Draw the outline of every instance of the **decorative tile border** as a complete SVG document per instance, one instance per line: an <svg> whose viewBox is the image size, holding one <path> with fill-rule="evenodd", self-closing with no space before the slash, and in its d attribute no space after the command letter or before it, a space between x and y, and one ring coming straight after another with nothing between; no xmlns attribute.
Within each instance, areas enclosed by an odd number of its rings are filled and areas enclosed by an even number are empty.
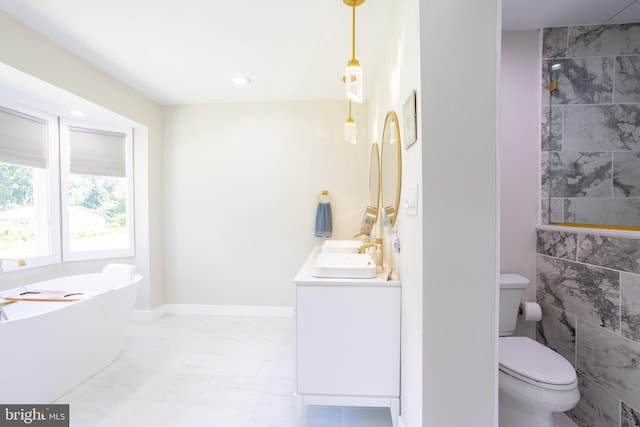
<svg viewBox="0 0 640 427"><path fill-rule="evenodd" d="M577 234L573 233L557 231L538 230L537 235L537 253L574 261L577 259Z"/></svg>
<svg viewBox="0 0 640 427"><path fill-rule="evenodd" d="M590 234L578 234L578 253L577 260L589 264L633 273L640 274L640 239L636 239Z"/></svg>

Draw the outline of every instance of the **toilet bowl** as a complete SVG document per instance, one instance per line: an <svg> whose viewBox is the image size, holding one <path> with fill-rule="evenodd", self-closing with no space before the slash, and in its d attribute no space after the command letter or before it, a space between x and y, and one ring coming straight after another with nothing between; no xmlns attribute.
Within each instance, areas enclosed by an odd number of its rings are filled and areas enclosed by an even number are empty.
<svg viewBox="0 0 640 427"><path fill-rule="evenodd" d="M517 320L516 315L521 297L529 282L526 278L516 275L500 275L500 320L499 355L499 427L555 427L553 413L567 411L576 405L580 397L575 369L564 357L547 347L529 338L512 336Z"/></svg>
<svg viewBox="0 0 640 427"><path fill-rule="evenodd" d="M499 337L499 427L554 427L553 413L567 411L575 406L580 398L575 370L567 360L552 350L526 337Z"/></svg>

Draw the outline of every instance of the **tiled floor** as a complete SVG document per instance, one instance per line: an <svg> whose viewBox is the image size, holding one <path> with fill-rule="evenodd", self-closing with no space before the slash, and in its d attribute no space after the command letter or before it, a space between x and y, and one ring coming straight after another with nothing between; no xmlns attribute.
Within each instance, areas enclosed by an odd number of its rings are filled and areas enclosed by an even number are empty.
<svg viewBox="0 0 640 427"><path fill-rule="evenodd" d="M216 317L212 316L166 316L152 323L132 322L124 350L114 363L59 399L56 403L70 403L71 427L115 427L119 426L144 427L294 427L292 399L294 388L294 333L293 318ZM374 408L307 407L304 413L302 427L391 427L391 419L387 408Z"/></svg>

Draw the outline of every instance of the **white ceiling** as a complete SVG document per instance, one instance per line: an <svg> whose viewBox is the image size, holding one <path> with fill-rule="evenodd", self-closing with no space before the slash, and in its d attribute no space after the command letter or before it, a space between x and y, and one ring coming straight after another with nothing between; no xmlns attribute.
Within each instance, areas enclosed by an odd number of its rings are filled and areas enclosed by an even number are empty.
<svg viewBox="0 0 640 427"><path fill-rule="evenodd" d="M184 104L322 99L343 99L342 75L350 55L351 11L341 0L273 0L269 1L201 0L120 0L98 1L76 0L0 0L0 9L150 98L164 105ZM640 22L640 0L503 0L503 29L529 29L549 26L631 22ZM357 10L357 38L356 57L361 61L366 77L375 74L378 50L395 4L393 0L367 0ZM247 75L253 82L245 87L234 86L230 80L237 75Z"/></svg>

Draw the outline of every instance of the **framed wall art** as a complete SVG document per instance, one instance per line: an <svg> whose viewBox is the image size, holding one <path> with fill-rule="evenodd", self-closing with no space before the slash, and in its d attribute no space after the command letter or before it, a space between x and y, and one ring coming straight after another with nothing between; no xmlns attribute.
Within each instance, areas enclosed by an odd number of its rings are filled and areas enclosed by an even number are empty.
<svg viewBox="0 0 640 427"><path fill-rule="evenodd" d="M417 91L413 90L406 101L403 108L404 132L404 144L406 150L417 141L417 125L416 102L416 92Z"/></svg>

